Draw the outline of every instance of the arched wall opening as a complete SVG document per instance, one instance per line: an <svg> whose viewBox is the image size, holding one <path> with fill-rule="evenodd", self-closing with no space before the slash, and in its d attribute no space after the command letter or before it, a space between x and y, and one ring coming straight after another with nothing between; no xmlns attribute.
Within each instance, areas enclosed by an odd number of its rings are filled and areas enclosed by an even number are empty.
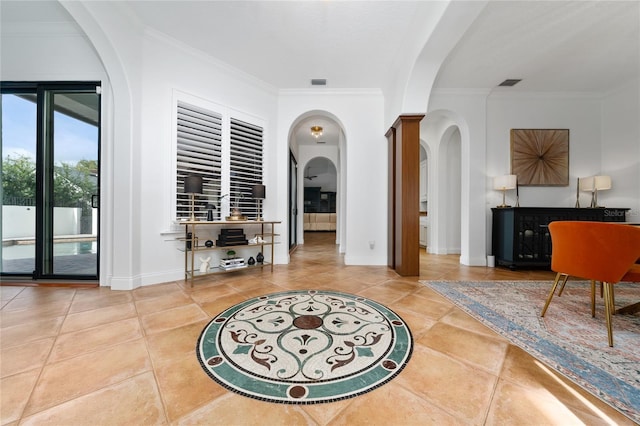
<svg viewBox="0 0 640 426"><path fill-rule="evenodd" d="M327 197L331 197L331 192L335 192L336 236L336 244L339 244L339 252L344 253L346 248L343 242L346 241L344 229L346 204L345 153L345 132L339 119L328 111L314 110L300 115L292 124L289 129L289 146L298 164L297 173L298 186L297 201L297 211L301 213L288 219L296 221L298 244L304 244L304 215L305 209L304 200L305 182L320 179L323 185L322 190ZM322 126L322 135L316 137L312 135L310 130L312 126ZM335 178L327 177L333 173ZM322 163L327 166L317 166Z"/></svg>
<svg viewBox="0 0 640 426"><path fill-rule="evenodd" d="M447 254L461 254L461 248L461 145L460 132L457 126L451 125L444 133L440 141L441 148L439 161L442 164L439 182L443 185L444 190L440 192L441 200L437 207L442 209L440 218L444 219L444 223L440 222L440 227L443 231L444 242L443 246L444 250Z"/></svg>
<svg viewBox="0 0 640 426"><path fill-rule="evenodd" d="M464 195L468 190L468 175L463 169L465 147L469 142L469 137L463 120L451 111L438 110L428 114L422 122L421 131L426 146L428 171L427 182L427 215L428 219L427 252L435 254L461 254L461 261L469 249L467 243L469 226L465 226L465 220L468 220L468 212L469 204Z"/></svg>
<svg viewBox="0 0 640 426"><path fill-rule="evenodd" d="M425 140L421 138L420 143L420 165L419 204L420 215L419 224L419 233L420 231L419 241L420 247L425 249L428 253L429 247L429 196L429 172L431 157L430 148Z"/></svg>

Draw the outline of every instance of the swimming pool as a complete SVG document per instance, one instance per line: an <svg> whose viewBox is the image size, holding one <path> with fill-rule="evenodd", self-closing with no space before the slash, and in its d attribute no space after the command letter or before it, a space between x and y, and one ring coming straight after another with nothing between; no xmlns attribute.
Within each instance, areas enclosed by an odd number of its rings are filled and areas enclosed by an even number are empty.
<svg viewBox="0 0 640 426"><path fill-rule="evenodd" d="M97 253L97 241L77 241L75 242L58 242L54 243L54 256L64 256L84 254L93 254ZM24 259L35 258L35 244L17 244L15 245L2 247L2 259L5 260Z"/></svg>

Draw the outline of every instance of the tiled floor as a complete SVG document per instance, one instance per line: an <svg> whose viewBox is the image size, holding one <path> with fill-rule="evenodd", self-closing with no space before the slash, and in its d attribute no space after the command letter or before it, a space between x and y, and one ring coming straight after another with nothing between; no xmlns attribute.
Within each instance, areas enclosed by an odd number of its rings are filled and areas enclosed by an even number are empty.
<svg viewBox="0 0 640 426"><path fill-rule="evenodd" d="M118 292L103 288L89 289L26 287L1 287L0 420L2 425L150 425L154 424L289 425L397 425L462 424L466 425L581 424L634 424L607 405L568 382L467 315L440 296L419 284L417 278L401 278L386 267L344 266L330 233L307 233L306 244L293 252L291 265L276 265L274 273L251 271L215 276L198 282L192 290L181 281L140 288L130 292ZM368 394L339 402L306 406L265 403L228 392L205 374L195 357L195 342L208 320L225 308L253 296L290 289L329 289L358 294L386 304L410 324L416 345L409 365L392 381ZM456 280L527 279L552 279L552 273L460 266L456 256L421 255L421 279Z"/></svg>

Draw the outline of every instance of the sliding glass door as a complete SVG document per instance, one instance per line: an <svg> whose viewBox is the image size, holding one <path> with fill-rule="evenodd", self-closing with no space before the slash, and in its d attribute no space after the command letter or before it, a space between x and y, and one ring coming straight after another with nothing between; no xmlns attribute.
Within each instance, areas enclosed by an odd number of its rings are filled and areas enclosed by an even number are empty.
<svg viewBox="0 0 640 426"><path fill-rule="evenodd" d="M1 123L2 185L2 249L2 262L0 272L3 276L30 276L35 279L50 278L98 279L99 169L100 105L99 83L2 83Z"/></svg>

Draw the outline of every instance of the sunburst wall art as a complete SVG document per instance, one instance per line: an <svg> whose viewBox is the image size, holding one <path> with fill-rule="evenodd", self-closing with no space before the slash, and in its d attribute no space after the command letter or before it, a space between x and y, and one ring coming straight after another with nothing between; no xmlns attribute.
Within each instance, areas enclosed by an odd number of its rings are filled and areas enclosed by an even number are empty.
<svg viewBox="0 0 640 426"><path fill-rule="evenodd" d="M511 129L511 173L518 176L518 185L523 186L569 186L569 129Z"/></svg>

